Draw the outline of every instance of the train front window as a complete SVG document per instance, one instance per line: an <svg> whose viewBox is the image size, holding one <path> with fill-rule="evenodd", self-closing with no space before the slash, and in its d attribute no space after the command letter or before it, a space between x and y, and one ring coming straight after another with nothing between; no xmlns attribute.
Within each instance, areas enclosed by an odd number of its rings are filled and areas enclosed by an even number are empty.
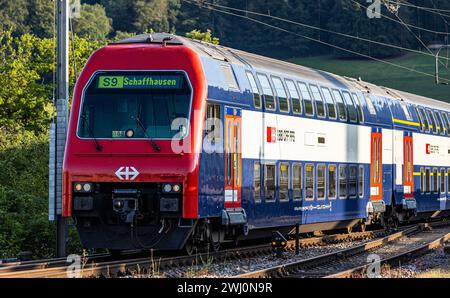
<svg viewBox="0 0 450 298"><path fill-rule="evenodd" d="M78 127L78 136L82 138L121 139L144 139L149 138L162 139L183 138L187 135L191 100L191 89L184 74L179 72L103 72L96 75L87 88L83 99Z"/></svg>

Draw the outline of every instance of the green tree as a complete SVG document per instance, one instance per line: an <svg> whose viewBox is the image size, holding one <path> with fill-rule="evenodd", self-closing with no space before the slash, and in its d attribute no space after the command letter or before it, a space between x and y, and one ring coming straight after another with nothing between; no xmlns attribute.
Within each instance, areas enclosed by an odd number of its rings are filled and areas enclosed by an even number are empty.
<svg viewBox="0 0 450 298"><path fill-rule="evenodd" d="M7 0L0 0L0 31L3 30L3 31L10 30L18 34L28 33L28 25L27 27L26 22L28 15L28 9L26 0L13 0L15 1Z"/></svg>
<svg viewBox="0 0 450 298"><path fill-rule="evenodd" d="M215 37L213 37L210 29L207 29L207 31L205 33L195 29L190 32L186 33L186 37L193 39L199 40L210 43L215 44L219 44L219 39Z"/></svg>
<svg viewBox="0 0 450 298"><path fill-rule="evenodd" d="M111 21L106 15L105 8L101 5L97 4L93 5L83 4L81 8L80 18L73 19L73 28L74 32L80 36L95 40L105 40L112 28L111 25Z"/></svg>
<svg viewBox="0 0 450 298"><path fill-rule="evenodd" d="M135 0L133 6L134 16L134 20L133 24L136 31L139 32L145 32L151 29L157 32L169 32L169 13L168 15L169 4L167 0Z"/></svg>
<svg viewBox="0 0 450 298"><path fill-rule="evenodd" d="M55 1L43 0L28 0L28 11L29 13L27 21L28 28L30 28L33 34L39 37L44 37L48 38L52 37L55 29L54 19Z"/></svg>

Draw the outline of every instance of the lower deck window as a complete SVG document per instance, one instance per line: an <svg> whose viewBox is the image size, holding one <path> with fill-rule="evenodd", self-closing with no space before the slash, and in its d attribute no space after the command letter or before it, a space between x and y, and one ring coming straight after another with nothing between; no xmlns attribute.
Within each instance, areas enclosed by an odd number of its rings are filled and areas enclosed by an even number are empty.
<svg viewBox="0 0 450 298"><path fill-rule="evenodd" d="M331 199L335 199L336 197L336 181L337 177L336 170L336 166L334 165L329 165L328 170L328 198Z"/></svg>
<svg viewBox="0 0 450 298"><path fill-rule="evenodd" d="M345 199L347 196L347 166L345 165L340 165L339 168L339 197L343 199Z"/></svg>
<svg viewBox="0 0 450 298"><path fill-rule="evenodd" d="M279 175L279 197L280 201L285 201L289 200L289 164L285 163L280 163L279 170L280 170Z"/></svg>
<svg viewBox="0 0 450 298"><path fill-rule="evenodd" d="M425 192L429 193L430 191L431 185L431 181L430 181L431 179L430 170L428 167L425 171Z"/></svg>
<svg viewBox="0 0 450 298"><path fill-rule="evenodd" d="M292 176L293 182L292 180L293 186L292 184L293 194L293 199L296 200L301 200L303 196L302 188L302 165L300 164L294 164L292 168Z"/></svg>
<svg viewBox="0 0 450 298"><path fill-rule="evenodd" d="M446 189L445 188L445 169L441 169L440 180L440 186L441 184L440 191L441 193L445 193Z"/></svg>
<svg viewBox="0 0 450 298"><path fill-rule="evenodd" d="M270 201L274 201L275 199L275 191L276 187L275 183L276 169L275 165L265 165L265 194L266 200Z"/></svg>
<svg viewBox="0 0 450 298"><path fill-rule="evenodd" d="M253 180L253 188L254 198L255 202L260 202L261 200L261 181L260 170L261 170L259 161L254 163Z"/></svg>
<svg viewBox="0 0 450 298"><path fill-rule="evenodd" d="M425 192L424 185L424 170L422 167L420 170L420 189L421 193L424 193Z"/></svg>
<svg viewBox="0 0 450 298"><path fill-rule="evenodd" d="M320 199L325 199L325 165L323 164L321 164L317 166L317 198Z"/></svg>
<svg viewBox="0 0 450 298"><path fill-rule="evenodd" d="M435 167L433 170L433 192L438 192L438 171Z"/></svg>
<svg viewBox="0 0 450 298"><path fill-rule="evenodd" d="M307 164L305 167L305 186L306 196L305 196L307 200L311 200L314 199L314 165L312 164Z"/></svg>

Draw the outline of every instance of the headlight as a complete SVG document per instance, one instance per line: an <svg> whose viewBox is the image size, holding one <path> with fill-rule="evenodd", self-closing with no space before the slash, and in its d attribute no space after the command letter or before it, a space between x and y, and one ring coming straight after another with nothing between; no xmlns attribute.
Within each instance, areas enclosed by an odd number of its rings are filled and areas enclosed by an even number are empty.
<svg viewBox="0 0 450 298"><path fill-rule="evenodd" d="M166 184L163 186L163 190L166 194L167 193L171 192L172 188L172 185L170 184Z"/></svg>
<svg viewBox="0 0 450 298"><path fill-rule="evenodd" d="M90 193L94 191L94 187L92 183L85 183L79 182L81 183L75 183L74 186L74 191L80 193Z"/></svg>
<svg viewBox="0 0 450 298"><path fill-rule="evenodd" d="M172 187L172 191L175 192L179 192L181 188L179 184L174 184Z"/></svg>
<svg viewBox="0 0 450 298"><path fill-rule="evenodd" d="M165 193L176 193L180 192L181 188L181 186L180 184L176 184L166 183L167 184L163 184L162 191Z"/></svg>

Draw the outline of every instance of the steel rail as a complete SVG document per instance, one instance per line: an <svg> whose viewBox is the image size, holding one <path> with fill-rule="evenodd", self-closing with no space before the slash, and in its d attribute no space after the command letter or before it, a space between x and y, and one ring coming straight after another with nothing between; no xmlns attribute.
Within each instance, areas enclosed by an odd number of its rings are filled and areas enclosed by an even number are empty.
<svg viewBox="0 0 450 298"><path fill-rule="evenodd" d="M386 245L399 239L419 232L431 227L443 226L447 226L449 222L438 222L436 223L418 224L387 236L380 239L378 239L353 247L301 260L256 271L240 274L233 277L238 278L252 278L275 277L292 277L299 276L298 272L302 270L309 269L344 258L348 258Z"/></svg>
<svg viewBox="0 0 450 298"><path fill-rule="evenodd" d="M123 260L117 260L105 262L94 262L86 263L83 269L73 273L79 277L93 277L104 276L109 277L122 276L133 273L146 273L158 270L162 270L196 265L200 265L207 260L223 261L233 259L243 259L272 253L272 247L268 244L262 244L250 246L228 249L217 252L201 253L190 256L162 257L149 257ZM300 247L305 248L315 246L321 246L333 243L355 240L376 238L386 234L384 230L377 230L375 231L359 232L348 234L324 235L326 236L300 239ZM0 278L61 278L68 277L67 271L69 264L63 266L47 268L43 267L32 268L28 270L14 270L14 267L8 268L11 270L0 270ZM295 240L290 240L287 244L286 250L295 250Z"/></svg>

